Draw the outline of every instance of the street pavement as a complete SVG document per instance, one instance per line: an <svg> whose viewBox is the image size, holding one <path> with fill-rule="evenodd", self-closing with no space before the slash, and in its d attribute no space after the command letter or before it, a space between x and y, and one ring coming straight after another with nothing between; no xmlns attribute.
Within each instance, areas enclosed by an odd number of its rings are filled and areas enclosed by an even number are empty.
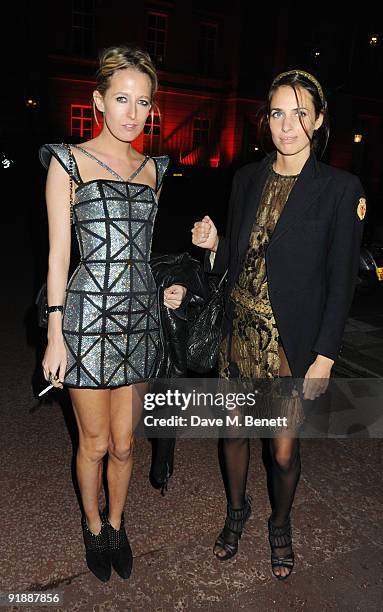
<svg viewBox="0 0 383 612"><path fill-rule="evenodd" d="M340 358L335 368L335 373L353 377L383 377L383 281L376 288L368 293L356 293L354 299L343 337L343 345Z"/></svg>
<svg viewBox="0 0 383 612"><path fill-rule="evenodd" d="M114 573L107 585L96 580L85 564L78 503L72 477L75 440L71 407L53 397L38 405L32 389L31 378L35 365L35 349L24 325L26 304L32 292L31 277L22 271L23 263L7 281L6 298L2 300L0 316L3 361L1 372L1 533L0 592L62 591L65 601L57 609L65 611L175 612L200 610L223 611L320 611L329 610L375 612L382 609L383 577L383 489L382 485L383 449L382 439L340 439L302 440L302 475L297 491L293 514L293 532L296 561L294 572L287 582L279 582L272 577L266 525L269 511L260 440L253 440L248 489L253 497L253 514L246 526L236 558L221 564L212 555L213 542L225 522L225 499L218 466L215 440L179 440L176 447L175 470L164 498L149 485L150 446L146 439L137 439L134 469L125 513L127 530L134 554L133 575L125 582ZM339 376L383 377L383 327L381 291L365 307L356 300L345 332L342 358L337 367ZM8 608L14 610L45 609L38 607Z"/></svg>

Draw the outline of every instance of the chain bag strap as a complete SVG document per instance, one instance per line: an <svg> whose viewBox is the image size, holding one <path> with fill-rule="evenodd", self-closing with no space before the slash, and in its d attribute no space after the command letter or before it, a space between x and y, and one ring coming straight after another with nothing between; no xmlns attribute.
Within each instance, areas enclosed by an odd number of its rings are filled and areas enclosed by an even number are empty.
<svg viewBox="0 0 383 612"><path fill-rule="evenodd" d="M73 212L74 198L73 175L74 160L73 155L71 148L69 144L64 145L68 152L69 160L69 172L70 194L70 221L72 225L74 222L74 216Z"/></svg>

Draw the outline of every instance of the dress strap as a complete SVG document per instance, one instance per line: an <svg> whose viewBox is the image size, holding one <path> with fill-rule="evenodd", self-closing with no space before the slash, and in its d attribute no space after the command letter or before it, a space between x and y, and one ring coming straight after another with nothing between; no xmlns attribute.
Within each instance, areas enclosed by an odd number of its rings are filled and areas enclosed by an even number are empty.
<svg viewBox="0 0 383 612"><path fill-rule="evenodd" d="M150 158L149 156L145 156L144 160L142 162L139 166L130 176L127 180L130 181L136 177L142 170Z"/></svg>
<svg viewBox="0 0 383 612"><path fill-rule="evenodd" d="M95 161L101 166L108 171L119 180L123 182L125 182L123 178L111 168L106 164L88 151L78 145L72 144L71 146L79 150L89 158Z"/></svg>
<svg viewBox="0 0 383 612"><path fill-rule="evenodd" d="M150 158L147 155L137 169L125 180L116 172L109 166L85 149L78 145L71 145L77 149L78 149L88 157L97 162L101 166L108 171L119 180L123 182L129 182L133 180L141 171L144 167Z"/></svg>

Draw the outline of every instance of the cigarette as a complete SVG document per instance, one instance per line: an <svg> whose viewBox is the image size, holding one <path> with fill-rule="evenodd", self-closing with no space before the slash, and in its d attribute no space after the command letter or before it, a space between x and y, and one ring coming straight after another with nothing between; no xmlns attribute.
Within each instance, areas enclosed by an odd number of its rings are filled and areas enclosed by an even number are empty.
<svg viewBox="0 0 383 612"><path fill-rule="evenodd" d="M50 385L43 389L38 395L38 397L40 397L46 393L52 388L53 388L53 386L51 383Z"/></svg>

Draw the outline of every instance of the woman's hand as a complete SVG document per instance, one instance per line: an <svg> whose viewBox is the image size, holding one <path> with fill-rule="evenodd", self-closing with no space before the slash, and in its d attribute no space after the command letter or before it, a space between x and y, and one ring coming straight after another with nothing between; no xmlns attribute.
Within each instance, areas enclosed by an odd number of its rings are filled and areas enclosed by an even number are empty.
<svg viewBox="0 0 383 612"><path fill-rule="evenodd" d="M63 388L63 383L67 362L67 352L63 337L48 341L48 345L42 363L45 380L49 381L55 388Z"/></svg>
<svg viewBox="0 0 383 612"><path fill-rule="evenodd" d="M192 233L192 243L197 246L216 252L218 245L218 239L217 230L213 222L209 216L205 216L202 220L195 223L191 231Z"/></svg>
<svg viewBox="0 0 383 612"><path fill-rule="evenodd" d="M331 371L334 361L322 355L318 354L315 360L308 369L306 373L303 388L304 399L308 399L313 400L326 392L329 382Z"/></svg>
<svg viewBox="0 0 383 612"><path fill-rule="evenodd" d="M164 289L164 305L171 309L178 309L182 302L185 297L187 290L185 286L175 284L168 287Z"/></svg>

